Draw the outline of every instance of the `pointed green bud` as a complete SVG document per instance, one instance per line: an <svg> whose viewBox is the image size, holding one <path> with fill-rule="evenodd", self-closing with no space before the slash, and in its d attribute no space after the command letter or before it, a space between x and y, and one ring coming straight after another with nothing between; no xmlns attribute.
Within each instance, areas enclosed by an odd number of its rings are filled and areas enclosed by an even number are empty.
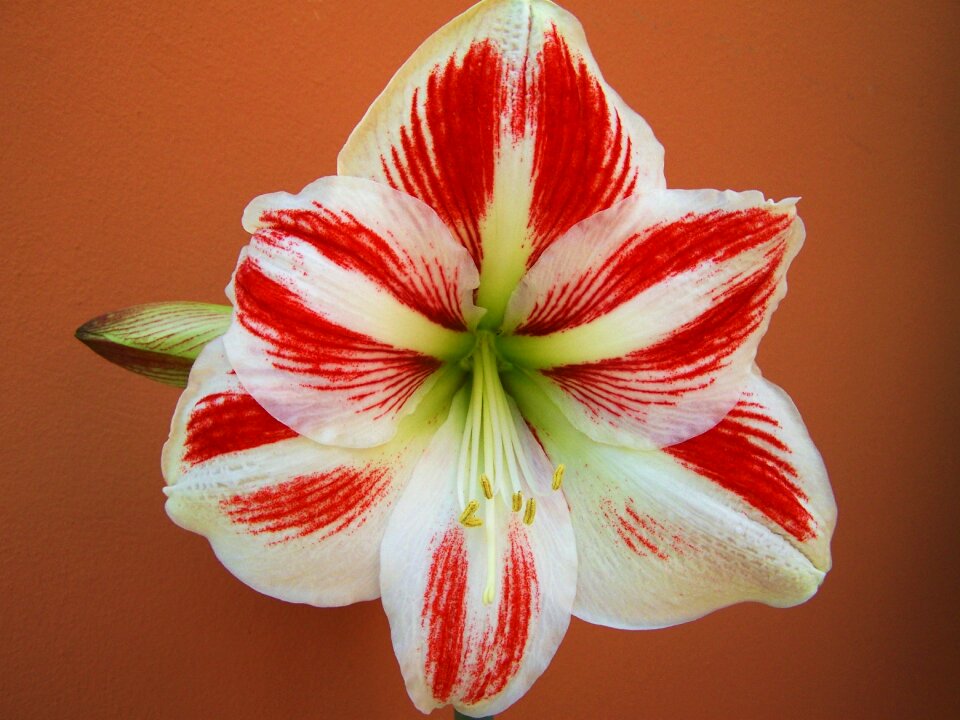
<svg viewBox="0 0 960 720"><path fill-rule="evenodd" d="M226 332L232 318L232 307L185 301L152 303L134 306L100 316L87 322L76 331L76 337L102 357L126 369L165 384L184 387L194 361L206 344Z"/></svg>

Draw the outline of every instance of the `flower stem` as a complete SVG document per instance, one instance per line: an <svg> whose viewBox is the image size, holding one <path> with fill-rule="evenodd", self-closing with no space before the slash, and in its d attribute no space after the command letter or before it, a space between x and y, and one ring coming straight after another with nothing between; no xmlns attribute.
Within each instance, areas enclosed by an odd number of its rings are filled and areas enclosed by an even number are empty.
<svg viewBox="0 0 960 720"><path fill-rule="evenodd" d="M472 718L468 716L462 714L458 711L454 709L454 716L455 720L494 720L494 716L486 716L482 718Z"/></svg>

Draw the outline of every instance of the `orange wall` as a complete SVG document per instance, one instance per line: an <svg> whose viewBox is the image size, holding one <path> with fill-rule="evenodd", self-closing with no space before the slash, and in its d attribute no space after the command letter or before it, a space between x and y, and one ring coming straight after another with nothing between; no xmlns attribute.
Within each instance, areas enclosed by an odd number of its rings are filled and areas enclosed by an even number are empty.
<svg viewBox="0 0 960 720"><path fill-rule="evenodd" d="M334 173L338 147L391 74L422 39L468 4L451 0L183 2L6 2L0 3L0 151L4 205L2 278L3 374L0 534L0 716L7 718L146 717L168 718L419 717L406 698L379 603L327 610L283 604L249 591L219 566L203 539L176 528L164 515L158 455L178 393L109 367L71 338L73 329L91 316L137 302L167 299L219 300L245 236L238 219L248 199ZM569 2L583 22L606 77L651 124L667 149L667 181L674 187L758 188L775 197L799 194L809 240L790 273L790 291L760 352L765 374L791 391L826 459L840 506L834 570L813 602L791 611L741 605L680 628L646 633L620 632L575 622L549 671L505 718L823 718L946 717L947 701L957 702L956 606L958 338L954 288L957 281L957 3L894 1L870 4L827 2Z"/></svg>

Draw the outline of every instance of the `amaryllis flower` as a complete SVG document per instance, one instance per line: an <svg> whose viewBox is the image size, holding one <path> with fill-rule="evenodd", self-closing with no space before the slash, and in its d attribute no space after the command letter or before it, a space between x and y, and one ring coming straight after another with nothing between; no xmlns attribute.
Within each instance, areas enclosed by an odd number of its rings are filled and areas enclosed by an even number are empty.
<svg viewBox="0 0 960 720"><path fill-rule="evenodd" d="M242 222L253 238L240 257L228 292L234 311L228 331L200 354L175 415L163 462L169 514L179 525L207 536L223 565L254 589L285 600L328 607L381 597L410 697L423 712L450 703L471 716L500 712L520 697L549 664L573 616L619 628L655 628L683 622L739 600L789 606L810 598L827 572L835 508L822 462L788 396L761 376L754 363L756 348L785 289L785 274L805 235L793 201L769 202L759 193L665 190L661 145L601 76L575 18L546 0L487 0L431 37L399 71L350 137L339 158L339 176L319 179L296 194L265 194L248 205Z"/></svg>

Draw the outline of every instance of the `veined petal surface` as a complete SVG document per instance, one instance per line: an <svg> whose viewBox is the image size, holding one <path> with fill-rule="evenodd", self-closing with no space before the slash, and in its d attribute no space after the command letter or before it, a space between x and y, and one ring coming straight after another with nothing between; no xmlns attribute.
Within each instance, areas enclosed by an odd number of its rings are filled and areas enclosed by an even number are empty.
<svg viewBox="0 0 960 720"><path fill-rule="evenodd" d="M716 427L677 446L645 451L600 444L577 432L536 389L521 378L507 380L553 461L567 464L564 489L576 535L579 563L578 592L574 614L588 621L621 628L655 628L688 621L735 602L756 601L779 607L802 603L816 591L830 565L829 543L836 520L836 508L823 463L789 397L754 370L737 406Z"/></svg>
<svg viewBox="0 0 960 720"><path fill-rule="evenodd" d="M569 515L561 493L550 491L551 467L526 427L522 427L527 456L544 482L536 487L523 486L523 493L537 499L536 515L531 525L524 524L521 515L498 503L493 521L483 512L484 526L468 528L456 521L461 511L454 490L458 451L466 416L466 392L459 395L447 420L431 442L389 522L381 555L381 584L383 604L390 622L393 644L412 700L423 713L450 703L471 716L497 714L517 700L546 668L567 629L575 592L577 566L575 546ZM492 569L496 584L493 602L488 605L481 600ZM488 555L489 528L495 527L493 553Z"/></svg>
<svg viewBox="0 0 960 720"><path fill-rule="evenodd" d="M480 316L470 299L479 279L472 260L430 208L414 198L366 179L329 177L314 182L297 195L278 193L254 199L244 214L244 227L254 235L241 256L228 292L235 305L234 321L223 339L230 362L244 386L269 413L300 434L326 444L365 448L388 441L436 379L444 360L459 359L472 348L473 338L467 330Z"/></svg>
<svg viewBox="0 0 960 720"><path fill-rule="evenodd" d="M270 416L244 389L225 356L220 339L207 346L195 364L188 387L179 401L163 456L167 513L178 525L207 537L220 561L242 581L260 592L288 601L332 607L379 596L379 550L388 516L436 425L425 404L421 409L422 421L401 432L393 442L374 449L356 450L323 446L301 436Z"/></svg>
<svg viewBox="0 0 960 720"><path fill-rule="evenodd" d="M600 441L635 447L662 447L684 441L713 427L737 402L747 380L757 347L775 308L786 291L785 271L802 244L804 231L792 201L768 203L760 193L660 190L629 198L573 227L542 256L521 282L509 304L500 349L511 361L524 368L581 431Z"/></svg>
<svg viewBox="0 0 960 720"><path fill-rule="evenodd" d="M506 300L524 271L569 227L632 193L663 186L663 151L646 122L629 108L603 79L576 18L547 0L485 0L458 17L429 38L400 69L354 131L339 156L338 173L373 178L414 195L433 207L466 247L482 271L478 303L489 310L484 327L495 328L501 320Z"/></svg>

